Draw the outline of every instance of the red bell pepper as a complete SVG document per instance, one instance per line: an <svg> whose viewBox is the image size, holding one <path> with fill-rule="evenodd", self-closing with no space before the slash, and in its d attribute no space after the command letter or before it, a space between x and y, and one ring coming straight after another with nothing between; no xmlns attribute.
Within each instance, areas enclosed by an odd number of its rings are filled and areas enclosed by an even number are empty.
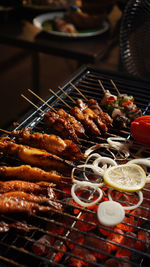
<svg viewBox="0 0 150 267"><path fill-rule="evenodd" d="M136 119L131 123L131 125L130 129L132 137L138 142L141 143L145 144L150 145L150 115L146 115L148 116L143 116Z"/></svg>

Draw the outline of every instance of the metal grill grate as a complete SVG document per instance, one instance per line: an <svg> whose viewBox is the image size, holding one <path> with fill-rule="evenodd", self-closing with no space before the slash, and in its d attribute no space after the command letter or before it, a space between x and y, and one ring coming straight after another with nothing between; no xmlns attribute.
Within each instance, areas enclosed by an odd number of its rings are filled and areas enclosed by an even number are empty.
<svg viewBox="0 0 150 267"><path fill-rule="evenodd" d="M87 209L77 206L71 197L70 191L71 185L65 182L61 182L54 190L58 196L58 200L63 206L63 211L54 211L51 217L40 215L34 215L30 217L23 215L13 216L1 215L1 222L12 223L18 222L27 223L29 231L23 231L12 228L6 233L0 233L0 266L37 266L41 267L52 266L114 266L114 264L119 264L116 266L148 266L147 264L150 260L149 241L140 241L137 233L140 231L146 233L150 233L150 211L149 206L150 196L148 190L144 196L144 200L147 204L144 206L140 205L140 211L139 215L132 213L126 212L126 216L130 219L122 223L119 229L126 229L120 233L114 228L109 228L99 224L97 218L96 213L94 209ZM102 81L105 89L109 89L112 93L116 93L110 82L110 78L114 81L118 87L121 93L127 93L133 95L137 106L142 109L143 114L150 114L149 105L150 105L149 84L144 81L135 79L127 76L123 76L116 73L103 71L90 66L86 66L81 68L78 72L63 85L63 88L74 100L81 96L70 86L70 82L76 85L88 99L93 98L100 102L102 95L102 91L98 83L98 79ZM34 130L49 133L49 128L43 124L43 116L39 111L32 111L21 120L17 129L28 127ZM103 135L99 138L93 138L83 141L83 151L89 147L95 142L105 142L108 136L121 136L129 138L130 134L129 129L123 130L112 128L107 134ZM64 104L54 96L50 96L46 101L56 109L62 107L66 110L68 110ZM126 243L119 244L114 241L107 240L108 233L115 234L126 239ZM121 249L125 249L127 255L131 253L131 257L117 257L115 252ZM71 106L74 104L60 90L56 93ZM4 157L1 155L1 162L13 163L13 159ZM146 246L147 250L137 250L136 245L137 241L141 242L141 247ZM49 110L44 103L40 108L45 111ZM109 251L110 245L117 246L115 250ZM127 200L120 200L120 203L127 203ZM107 156L107 151L102 151L103 154ZM149 156L150 151L146 151L146 156ZM134 223L140 221L139 225ZM131 236L131 232L136 233ZM109 259L113 261L108 263ZM119 201L117 198L113 200Z"/></svg>

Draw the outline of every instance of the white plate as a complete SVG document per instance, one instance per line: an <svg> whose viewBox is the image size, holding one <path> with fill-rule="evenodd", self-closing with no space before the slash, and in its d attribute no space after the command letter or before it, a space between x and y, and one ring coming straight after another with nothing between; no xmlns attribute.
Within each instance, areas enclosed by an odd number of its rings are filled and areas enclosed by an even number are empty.
<svg viewBox="0 0 150 267"><path fill-rule="evenodd" d="M53 35L63 37L79 38L90 37L100 35L107 31L109 28L109 23L106 21L104 21L99 29L96 29L88 30L76 33L75 34L62 32L51 30L44 29L43 24L44 23L47 21L50 21L57 17L58 18L63 18L65 14L65 12L52 12L54 13L49 13L43 14L38 16L33 19L33 23L36 27Z"/></svg>

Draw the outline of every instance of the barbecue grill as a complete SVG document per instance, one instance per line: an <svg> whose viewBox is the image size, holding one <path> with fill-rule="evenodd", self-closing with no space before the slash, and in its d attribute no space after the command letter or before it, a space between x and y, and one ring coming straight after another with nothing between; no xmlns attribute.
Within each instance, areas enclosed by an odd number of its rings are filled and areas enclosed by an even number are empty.
<svg viewBox="0 0 150 267"><path fill-rule="evenodd" d="M0 234L0 266L21 266L19 267L32 266L42 267L51 266L144 266L150 265L150 241L140 241L137 233L140 232L150 234L150 217L146 214L150 214L149 203L150 199L148 194L143 199L148 203L146 207L141 205L141 213L139 216L126 212L126 216L131 220L122 223L119 229L125 229L125 231L119 232L114 228L104 226L99 223L94 209L88 209L76 205L71 196L70 191L71 184L62 181L54 190L58 196L58 200L63 206L63 211L54 211L50 216L37 214L32 216L20 215L1 215L1 222L12 224L19 222L28 226L21 226L25 229L23 230L12 227L8 232ZM80 96L76 90L70 85L70 81L80 89L80 90L88 99L93 98L100 102L103 93L97 80L101 80L105 88L115 94L115 90L110 82L110 78L115 82L121 93L127 93L133 96L138 107L142 110L143 114L150 114L150 104L149 85L147 81L126 75L116 73L116 72L105 71L92 66L85 66L80 69L62 85L63 90L75 100ZM33 109L19 121L19 125L14 129L21 129L26 127L31 128L35 131L50 133L51 131L44 125L41 110L46 112L48 108L46 104L40 103L36 98L36 103L40 108L40 110ZM106 142L107 136L119 136L131 139L129 128L125 130L112 128L109 132L98 139L93 137L82 142L82 148L83 152L95 143ZM45 102L57 109L61 107L68 111L68 108L55 96L50 94ZM107 239L108 235L107 232L125 238L126 242L122 244ZM15 160L10 157L5 157L1 154L1 165L5 163L13 165ZM73 105L70 99L60 90L56 93L70 105ZM143 250L136 247L138 240L141 246L147 248ZM116 249L110 252L109 246L116 246ZM139 219L142 223L138 226L134 223ZM144 157L150 157L149 151L147 151ZM103 155L108 156L106 151L102 151ZM125 256L121 256L122 251L125 251ZM120 257L116 256L116 252L120 253Z"/></svg>

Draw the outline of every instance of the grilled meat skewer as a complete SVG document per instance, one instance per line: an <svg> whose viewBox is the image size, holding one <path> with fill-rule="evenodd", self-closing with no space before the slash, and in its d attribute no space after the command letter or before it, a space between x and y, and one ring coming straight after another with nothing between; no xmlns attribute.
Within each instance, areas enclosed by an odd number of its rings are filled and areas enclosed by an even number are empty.
<svg viewBox="0 0 150 267"><path fill-rule="evenodd" d="M0 168L0 177L5 178L9 178L13 177L16 179L28 181L34 182L32 181L38 181L53 182L58 183L65 179L65 177L57 172L52 170L48 172L36 167L32 167L29 165L22 165L20 166L12 166L14 167L2 166ZM26 186L26 184L23 185L19 184L21 185L16 185L16 187L21 186ZM8 185L11 186L10 182L8 182ZM42 183L38 184L42 187ZM44 183L43 186L44 188ZM31 187L32 189L32 184ZM70 179L71 181L71 178ZM3 186L4 188L4 185Z"/></svg>
<svg viewBox="0 0 150 267"><path fill-rule="evenodd" d="M104 96L101 101L101 105L105 107L113 119L114 123L121 126L121 127L125 128L136 118L142 115L142 111L141 110L137 108L136 103L135 105L133 96L129 96L126 94L120 94L119 92L118 96L111 94L109 90L106 90L102 87L103 88Z"/></svg>
<svg viewBox="0 0 150 267"><path fill-rule="evenodd" d="M90 107L89 109L89 106L83 102L83 100L78 98L76 101L79 108L80 108L84 115L87 115L89 119L93 120L94 122L99 128L101 130L104 132L107 132L108 130L107 125L106 127L106 123L104 123L101 119L101 117L96 114Z"/></svg>
<svg viewBox="0 0 150 267"><path fill-rule="evenodd" d="M107 125L108 126L112 126L113 120L109 115L108 113L104 112L103 111L96 100L94 99L89 99L87 104L90 109L94 111L93 112L99 116L100 116L101 119L103 123Z"/></svg>
<svg viewBox="0 0 150 267"><path fill-rule="evenodd" d="M5 197L6 198L0 198L0 213L4 214L7 213L26 213L29 215L35 214L37 212L43 212L45 213L50 212L54 209L50 208L52 207L40 205L36 203L30 202L23 200L13 199Z"/></svg>
<svg viewBox="0 0 150 267"><path fill-rule="evenodd" d="M33 194L42 194L46 195L48 194L51 199L55 199L55 193L52 187L56 186L55 185L51 183L45 183L47 182L40 183L36 183L23 181L17 180L12 180L10 181L6 181L0 182L0 194L8 192L17 191L27 192ZM6 168L12 168L10 167L0 167L1 168L5 168L5 171L7 171Z"/></svg>
<svg viewBox="0 0 150 267"><path fill-rule="evenodd" d="M3 199L8 198L20 201L24 200L30 202L41 204L50 204L51 200L48 198L44 196L39 195L39 196L33 194L20 191L15 191L11 192L7 192L0 195L0 200Z"/></svg>
<svg viewBox="0 0 150 267"><path fill-rule="evenodd" d="M101 133L97 126L94 122L89 116L89 115L84 113L79 107L76 106L71 109L71 113L83 124L86 129L88 133L89 134L91 135L92 134L96 136L102 135L101 134Z"/></svg>
<svg viewBox="0 0 150 267"><path fill-rule="evenodd" d="M79 138L80 136L81 138L86 136L84 127L83 126L81 122L77 120L76 119L76 118L68 113L63 109L62 108L58 110L57 113L69 123L70 127L75 129L75 132Z"/></svg>
<svg viewBox="0 0 150 267"><path fill-rule="evenodd" d="M50 111L47 112L44 116L44 122L50 127L51 127L61 134L62 137L71 139L75 142L80 143L78 137L85 137L85 131L83 125L72 116L70 115L62 109L60 110L58 110L57 113Z"/></svg>
<svg viewBox="0 0 150 267"><path fill-rule="evenodd" d="M11 228L17 229L23 231L28 232L32 230L36 230L38 228L35 226L27 225L27 223L25 222L19 221L11 223L7 223L3 221L1 221L0 224L0 233L8 232Z"/></svg>
<svg viewBox="0 0 150 267"><path fill-rule="evenodd" d="M55 112L49 111L44 115L44 123L48 126L52 128L57 131L57 132L61 134L61 136L65 138L69 138L73 140L75 142L79 143L79 141L78 137L75 132L75 129L70 127L69 126L67 122L57 114Z"/></svg>
<svg viewBox="0 0 150 267"><path fill-rule="evenodd" d="M50 198L43 196L37 196L33 194L28 193L19 191L14 191L16 192L10 192L4 193L0 195L0 201L3 201L3 199L8 199L17 201L21 202L22 201L27 201L32 203L43 204L48 204L49 207L54 208L58 210L61 210L62 207L60 203L55 202L55 201L50 199Z"/></svg>
<svg viewBox="0 0 150 267"><path fill-rule="evenodd" d="M69 170L73 165L72 163L48 152L44 150L31 147L19 144L17 144L13 141L7 138L2 137L0 141L0 151L4 153L6 155L13 155L20 159L20 160L25 162L25 163L41 167L46 168L53 169L57 169L61 171Z"/></svg>
<svg viewBox="0 0 150 267"><path fill-rule="evenodd" d="M79 161L83 156L81 152L78 147L74 144L72 140L64 140L58 136L57 136L53 134L47 135L49 134L35 133L31 133L31 130L27 129L21 129L23 130L18 130L10 132L10 134L12 137L16 137L17 141L18 142L22 144L28 145L32 147L43 149L55 155L70 159L71 160L75 160Z"/></svg>

